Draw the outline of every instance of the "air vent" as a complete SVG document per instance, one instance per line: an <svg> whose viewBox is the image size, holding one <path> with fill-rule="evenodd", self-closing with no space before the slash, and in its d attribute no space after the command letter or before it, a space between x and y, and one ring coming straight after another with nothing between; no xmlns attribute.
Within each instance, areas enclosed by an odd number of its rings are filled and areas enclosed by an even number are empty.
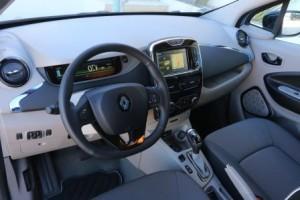
<svg viewBox="0 0 300 200"><path fill-rule="evenodd" d="M30 74L29 69L26 64L16 59L4 59L0 64L0 80L7 85L11 87L19 87L25 84L29 79Z"/></svg>
<svg viewBox="0 0 300 200"><path fill-rule="evenodd" d="M241 30L238 30L236 35L237 39L239 45L244 48L248 46L249 44L249 37L247 33Z"/></svg>

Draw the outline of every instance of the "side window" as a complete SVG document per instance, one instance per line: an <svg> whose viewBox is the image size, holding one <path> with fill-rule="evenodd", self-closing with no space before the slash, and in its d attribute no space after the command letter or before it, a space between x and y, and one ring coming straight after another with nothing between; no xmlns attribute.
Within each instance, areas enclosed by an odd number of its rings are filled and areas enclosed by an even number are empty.
<svg viewBox="0 0 300 200"><path fill-rule="evenodd" d="M287 11L285 14L283 21L281 33L282 36L289 36L296 35L300 33L300 0L291 0L288 7Z"/></svg>
<svg viewBox="0 0 300 200"><path fill-rule="evenodd" d="M262 28L271 32L278 33L275 38L282 40L298 44L300 44L300 0L290 0L288 5L283 6L283 3L274 6L260 11L253 16L250 21L250 24ZM279 23L282 25L276 27L274 26ZM284 15L281 14L285 11Z"/></svg>
<svg viewBox="0 0 300 200"><path fill-rule="evenodd" d="M263 10L254 15L250 22L250 24L254 25L267 30L269 31L273 31L276 21L280 14L282 8L282 4L280 4L264 10Z"/></svg>

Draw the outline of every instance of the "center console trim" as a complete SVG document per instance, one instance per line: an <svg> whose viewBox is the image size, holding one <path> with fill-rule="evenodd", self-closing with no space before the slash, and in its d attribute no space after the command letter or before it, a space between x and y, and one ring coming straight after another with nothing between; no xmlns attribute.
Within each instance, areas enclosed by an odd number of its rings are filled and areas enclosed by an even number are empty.
<svg viewBox="0 0 300 200"><path fill-rule="evenodd" d="M155 61L154 48L157 45L161 43L167 43L171 46L175 47L177 46L181 46L184 42L184 40L192 40L196 42L198 41L190 37L169 37L171 38L167 38L161 39L151 43L149 46L149 54L153 61ZM203 64L201 55L201 51L199 45L197 45L197 47L199 55L199 65L194 69L182 72L175 73L166 75L163 76L166 77L174 77L179 75L183 75L193 73L198 71L202 68ZM170 41L175 41L177 40L181 42L171 44ZM203 76L203 74L201 75ZM203 81L203 77L202 78Z"/></svg>
<svg viewBox="0 0 300 200"><path fill-rule="evenodd" d="M162 76L165 78L169 88L170 96L170 111L169 116L174 116L183 112L191 109L198 104L200 99L201 93L203 86L203 68L202 57L200 47L198 43L195 39L188 37L170 37L155 41L149 44L148 49L148 53L152 60L156 63L157 67L161 72ZM169 51L179 50L181 49L185 49L187 58L187 67L182 71L172 71L173 69L168 73L164 73L159 65L159 58L155 55L165 53Z"/></svg>

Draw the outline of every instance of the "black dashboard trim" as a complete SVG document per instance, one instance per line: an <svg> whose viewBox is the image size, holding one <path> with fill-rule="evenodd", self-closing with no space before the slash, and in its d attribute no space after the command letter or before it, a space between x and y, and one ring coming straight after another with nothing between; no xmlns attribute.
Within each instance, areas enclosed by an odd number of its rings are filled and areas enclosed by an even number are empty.
<svg viewBox="0 0 300 200"><path fill-rule="evenodd" d="M75 14L58 16L42 17L25 19L15 20L6 21L5 23L0 23L0 30L3 29L15 27L20 26L35 24L47 22L64 20L73 19L83 18L98 17L120 16L131 15L159 15L164 16L162 15L169 16L176 16L195 17L199 17L203 15L204 14L192 12L171 12L167 13L159 12L136 12L116 13L102 12L98 12L96 13L91 13Z"/></svg>
<svg viewBox="0 0 300 200"><path fill-rule="evenodd" d="M200 46L201 53L203 65L203 73L204 79L208 79L239 67L250 62L250 56L238 50L233 49L228 47L220 46Z"/></svg>
<svg viewBox="0 0 300 200"><path fill-rule="evenodd" d="M19 105L19 111L22 112L45 110L49 106L58 104L58 99L59 85L55 85L46 81L42 85L42 86L37 89L20 100ZM82 91L88 88L103 86L107 84L126 83L131 83L133 82L142 84L146 86L150 86L151 84L149 73L146 68L146 67L141 64L139 64L130 72L109 78L75 84L73 93L74 92Z"/></svg>

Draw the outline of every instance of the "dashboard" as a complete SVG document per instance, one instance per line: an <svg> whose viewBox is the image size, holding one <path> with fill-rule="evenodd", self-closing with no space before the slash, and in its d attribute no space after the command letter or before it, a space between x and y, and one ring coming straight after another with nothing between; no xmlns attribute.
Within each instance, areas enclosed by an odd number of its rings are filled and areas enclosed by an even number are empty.
<svg viewBox="0 0 300 200"><path fill-rule="evenodd" d="M148 54L156 63L168 84L171 100L170 122L175 120L177 116L199 105L203 105L215 99L232 91L250 72L252 67L250 62L253 55L250 47L240 47L236 38L237 29L225 26L215 22L201 18L178 16L154 15L147 15L135 16L128 15L124 16L110 16L81 18L46 22L26 25L0 30L0 70L2 74L0 80L0 132L4 155L16 159L73 146L74 142L69 138L60 118L57 104L59 84L67 67L81 52L97 44L112 43L121 43L135 47ZM74 91L72 101L75 105L83 92L88 88L114 83L136 82L145 85L151 85L151 80L145 67L132 57L115 52L112 52L97 56L86 63L76 73ZM95 134L93 128L85 127L86 136L90 140L99 139L99 135ZM155 123L155 118L150 118L148 124Z"/></svg>

